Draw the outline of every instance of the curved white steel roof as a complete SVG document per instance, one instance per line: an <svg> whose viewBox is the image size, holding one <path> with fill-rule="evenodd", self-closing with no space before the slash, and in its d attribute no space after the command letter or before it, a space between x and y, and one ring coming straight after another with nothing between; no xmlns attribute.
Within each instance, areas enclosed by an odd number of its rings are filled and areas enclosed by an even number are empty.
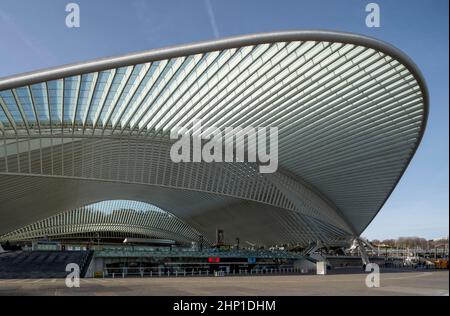
<svg viewBox="0 0 450 316"><path fill-rule="evenodd" d="M199 241L200 233L173 215L153 205L137 201L121 200L110 200L87 205L68 211L59 213L11 232L0 237L0 241L17 241L46 238L57 239L95 238L97 236L104 238L124 238L136 236L142 238L167 239L186 244Z"/></svg>
<svg viewBox="0 0 450 316"><path fill-rule="evenodd" d="M360 35L319 31L294 31L245 36L129 55L30 73L0 80L0 233L6 233L43 216L120 195L132 185L139 188L129 193L139 200L154 203L175 214L212 238L216 227L225 227L231 239L243 235L250 241L264 243L304 243L319 239L326 243L347 239L362 232L378 212L395 187L417 148L425 128L428 104L427 89L420 73L408 57L389 45ZM188 125L195 118L201 118L203 125L223 127L250 126L277 126L279 131L279 170L274 174L259 174L254 163L172 163L168 155L171 142L168 137L171 127ZM61 197L56 199L52 192L47 192L55 201L42 200L38 193L45 188L54 188ZM93 192L85 192L84 186L93 187ZM109 195L103 191L111 185Z"/></svg>

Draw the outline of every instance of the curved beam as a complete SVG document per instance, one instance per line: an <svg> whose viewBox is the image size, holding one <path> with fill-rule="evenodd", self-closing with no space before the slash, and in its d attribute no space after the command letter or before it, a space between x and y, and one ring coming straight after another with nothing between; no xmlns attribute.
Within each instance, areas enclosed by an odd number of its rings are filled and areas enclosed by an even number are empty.
<svg viewBox="0 0 450 316"><path fill-rule="evenodd" d="M0 175L55 177L62 181L107 180L124 184L141 183L170 188L196 191L209 195L221 195L234 199L266 204L268 208L297 212L300 216L301 225L312 236L325 240L332 235L359 235L377 214L394 189L411 160L423 136L428 113L428 92L422 75L413 62L404 54L386 43L360 35L325 31L287 31L243 36L150 51L54 68L7 78L0 80L0 118L3 142L0 157ZM198 115L206 119L208 123L221 125L280 126L280 172L271 176L257 175L255 164L246 164L218 166L214 164L172 165L166 155L169 142L163 142L167 129ZM80 100L80 88L91 87L85 118L78 122L76 116ZM25 114L30 106L38 117L37 107L42 105L48 109L48 123L39 119L38 129L30 128L35 123ZM40 100L32 86L39 83L47 86ZM88 117L92 108L96 110L95 121ZM75 111L66 116L64 106ZM29 90L30 95L20 93Z"/></svg>

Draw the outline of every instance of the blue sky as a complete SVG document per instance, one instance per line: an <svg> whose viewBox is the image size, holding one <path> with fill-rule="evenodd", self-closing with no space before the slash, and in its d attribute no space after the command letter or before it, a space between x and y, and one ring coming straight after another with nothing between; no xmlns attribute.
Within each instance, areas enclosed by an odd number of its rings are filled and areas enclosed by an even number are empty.
<svg viewBox="0 0 450 316"><path fill-rule="evenodd" d="M72 1L54 0L26 1L22 0L0 0L0 77L52 66L160 47L241 34L290 29L327 29L365 34L389 42L409 55L422 71L428 84L430 95L430 114L426 133L417 154L389 200L363 235L370 238L393 238L401 236L419 236L430 238L448 236L449 227L449 67L448 63L449 49L448 35L449 15L449 0L397 0L375 1L381 8L381 28L367 28L365 24L365 5L372 1L354 0L291 1L247 0L173 0L155 1L83 0ZM70 29L65 26L65 5L70 2L79 3L81 10L81 28Z"/></svg>

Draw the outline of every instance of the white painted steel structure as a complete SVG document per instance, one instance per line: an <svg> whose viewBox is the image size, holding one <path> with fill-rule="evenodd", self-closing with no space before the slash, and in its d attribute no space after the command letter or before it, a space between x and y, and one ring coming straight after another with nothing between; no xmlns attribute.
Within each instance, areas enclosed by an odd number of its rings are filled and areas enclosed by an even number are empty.
<svg viewBox="0 0 450 316"><path fill-rule="evenodd" d="M16 230L0 237L0 241L18 241L47 238L54 239L85 239L95 241L101 239L111 240L116 239L121 243L125 238L134 237L140 238L150 241L165 240L188 244L199 241L200 233L173 215L153 205L137 201L121 200L109 200L111 201L99 202L84 206L49 217Z"/></svg>
<svg viewBox="0 0 450 316"><path fill-rule="evenodd" d="M170 212L212 240L217 227L225 229L228 242L236 238L258 244L305 244L318 240L326 244L339 243L360 235L381 208L395 187L410 161L421 140L427 119L428 97L424 80L413 62L398 50L382 42L359 35L322 31L292 31L252 35L146 52L55 68L0 80L0 235L63 211L107 199L132 199L154 204ZM204 126L232 127L241 126L277 126L279 130L279 168L275 174L260 174L256 163L172 163L169 156L171 142L168 136L172 127L188 125L195 118L201 119Z"/></svg>

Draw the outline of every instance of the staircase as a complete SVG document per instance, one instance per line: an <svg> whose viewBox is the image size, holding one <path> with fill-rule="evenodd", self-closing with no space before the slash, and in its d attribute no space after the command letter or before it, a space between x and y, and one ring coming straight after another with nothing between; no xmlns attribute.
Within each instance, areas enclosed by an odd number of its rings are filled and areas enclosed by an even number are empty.
<svg viewBox="0 0 450 316"><path fill-rule="evenodd" d="M92 258L92 251L15 251L11 252L0 253L0 279L28 279L61 278L65 278L68 273L65 269L67 264L72 263L79 264L81 277L83 277Z"/></svg>

